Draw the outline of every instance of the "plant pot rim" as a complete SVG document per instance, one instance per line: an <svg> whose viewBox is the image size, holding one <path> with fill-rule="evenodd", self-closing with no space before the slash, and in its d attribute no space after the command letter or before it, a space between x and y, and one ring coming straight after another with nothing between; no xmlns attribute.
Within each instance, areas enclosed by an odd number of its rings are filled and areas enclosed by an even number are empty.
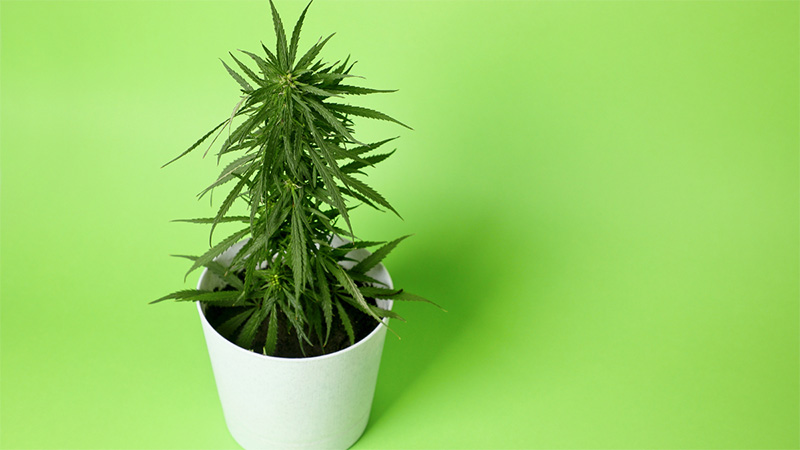
<svg viewBox="0 0 800 450"><path fill-rule="evenodd" d="M195 302L202 322L215 332L215 335L225 342L225 344L234 348L238 351L260 358L278 363L289 364L300 364L313 361L319 361L339 355L346 352L354 350L375 336L379 331L381 326L388 326L388 318L383 318L381 322L366 336L354 344L335 352L317 356L294 358L281 357L266 355L245 349L231 342L219 333L208 321L205 315L202 302ZM204 269L198 281L198 288L208 273L208 269ZM390 311L393 305L393 300L377 299L378 300L388 302L388 308ZM385 267L380 263L377 267L385 271Z"/></svg>

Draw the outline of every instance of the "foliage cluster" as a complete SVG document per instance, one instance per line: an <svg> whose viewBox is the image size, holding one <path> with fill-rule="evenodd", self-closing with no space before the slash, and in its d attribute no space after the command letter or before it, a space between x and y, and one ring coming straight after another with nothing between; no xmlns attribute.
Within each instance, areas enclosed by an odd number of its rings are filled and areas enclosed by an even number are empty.
<svg viewBox="0 0 800 450"><path fill-rule="evenodd" d="M428 301L399 289L390 289L366 274L406 237L387 242L369 242L358 239L353 232L349 214L353 201L397 213L387 200L358 177L366 170L389 157L393 152L375 152L393 139L366 144L354 138L353 117L387 120L405 126L394 118L372 109L341 103L344 96L391 92L352 85L350 57L342 62L326 63L318 55L332 35L320 40L298 58L299 36L309 4L302 12L289 39L274 4L269 0L277 43L274 52L262 44L263 55L241 51L256 66L255 70L230 53L235 69L223 61L223 66L240 87L242 95L232 114L165 166L195 150L211 138L206 154L227 129L216 156L218 165L223 158L231 158L215 181L199 194L200 198L221 187L230 187L214 217L182 221L210 225L210 249L199 256L184 256L193 262L187 274L204 267L228 283L226 290L180 290L156 300L197 301L219 307L235 307L237 311L218 328L233 337L238 346L271 355L275 355L279 320L282 316L302 348L325 347L333 327L344 327L352 345L355 339L348 310L364 313L379 321L384 317L401 318L396 314L370 303L369 298ZM346 269L341 263L353 249L378 247L369 256ZM213 245L213 232L220 223L240 223L243 227ZM213 260L235 243L246 240L228 267ZM250 215L235 215L230 212L237 202L245 202ZM337 247L331 243L334 235L346 237L349 243ZM263 346L254 340L258 331L268 329Z"/></svg>

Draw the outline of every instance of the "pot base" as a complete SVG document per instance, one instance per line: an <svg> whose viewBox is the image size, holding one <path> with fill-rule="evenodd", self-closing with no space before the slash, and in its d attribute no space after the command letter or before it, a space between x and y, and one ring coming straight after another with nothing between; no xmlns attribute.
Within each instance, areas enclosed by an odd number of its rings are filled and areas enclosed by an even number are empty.
<svg viewBox="0 0 800 450"><path fill-rule="evenodd" d="M247 430L241 429L235 424L225 422L235 441L245 449L312 449L327 450L346 449L352 446L361 436L366 428L369 418L369 413L353 425L352 429L344 430L340 435L328 436L320 440L303 442L274 440L274 436L268 436L258 433L258 430Z"/></svg>

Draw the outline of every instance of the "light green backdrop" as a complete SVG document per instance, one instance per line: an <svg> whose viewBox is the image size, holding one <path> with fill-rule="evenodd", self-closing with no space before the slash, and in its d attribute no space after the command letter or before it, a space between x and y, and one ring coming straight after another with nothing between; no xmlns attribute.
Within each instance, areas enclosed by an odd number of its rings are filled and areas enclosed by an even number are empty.
<svg viewBox="0 0 800 450"><path fill-rule="evenodd" d="M796 1L316 1L309 13L303 47L336 30L325 55L334 60L352 53L370 86L401 89L399 93L363 100L414 126L413 133L384 123L360 122L361 138L400 135L397 154L375 170L370 182L390 199L406 220L359 210L354 223L364 238L384 240L415 232L386 262L397 283L444 304L448 314L423 305L398 305L408 324L394 324L402 339L387 338L371 422L357 448L796 448L800 445L798 403L798 246L799 7ZM238 90L217 60L229 51L274 42L265 1L4 1L0 4L2 128L0 399L0 447L8 449L199 449L236 448L224 425L199 324L192 305L145 305L150 299L196 283L181 280L187 264L167 254L200 252L206 244L206 230L168 220L208 215L213 209L193 196L213 179L217 167L197 155L161 171L159 167L231 112ZM280 1L286 23L294 21L303 3Z"/></svg>

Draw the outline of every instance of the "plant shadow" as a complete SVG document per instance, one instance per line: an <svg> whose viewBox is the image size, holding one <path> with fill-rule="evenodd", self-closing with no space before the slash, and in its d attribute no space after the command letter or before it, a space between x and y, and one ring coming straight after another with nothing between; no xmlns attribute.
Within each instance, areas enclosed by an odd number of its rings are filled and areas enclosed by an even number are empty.
<svg viewBox="0 0 800 450"><path fill-rule="evenodd" d="M487 261L492 261L503 244L502 223L487 223L485 219L466 220L462 217L440 222L429 234L429 245L417 249L413 260L392 261L390 269L399 287L407 287L403 280L414 280L413 292L423 295L445 308L447 312L422 304L402 304L400 314L409 321L397 327L402 340L393 339L393 334L388 334L383 356L372 410L367 430L380 421L406 391L455 343L460 335L468 333L484 300L491 297L495 286L505 280L486 276Z"/></svg>

